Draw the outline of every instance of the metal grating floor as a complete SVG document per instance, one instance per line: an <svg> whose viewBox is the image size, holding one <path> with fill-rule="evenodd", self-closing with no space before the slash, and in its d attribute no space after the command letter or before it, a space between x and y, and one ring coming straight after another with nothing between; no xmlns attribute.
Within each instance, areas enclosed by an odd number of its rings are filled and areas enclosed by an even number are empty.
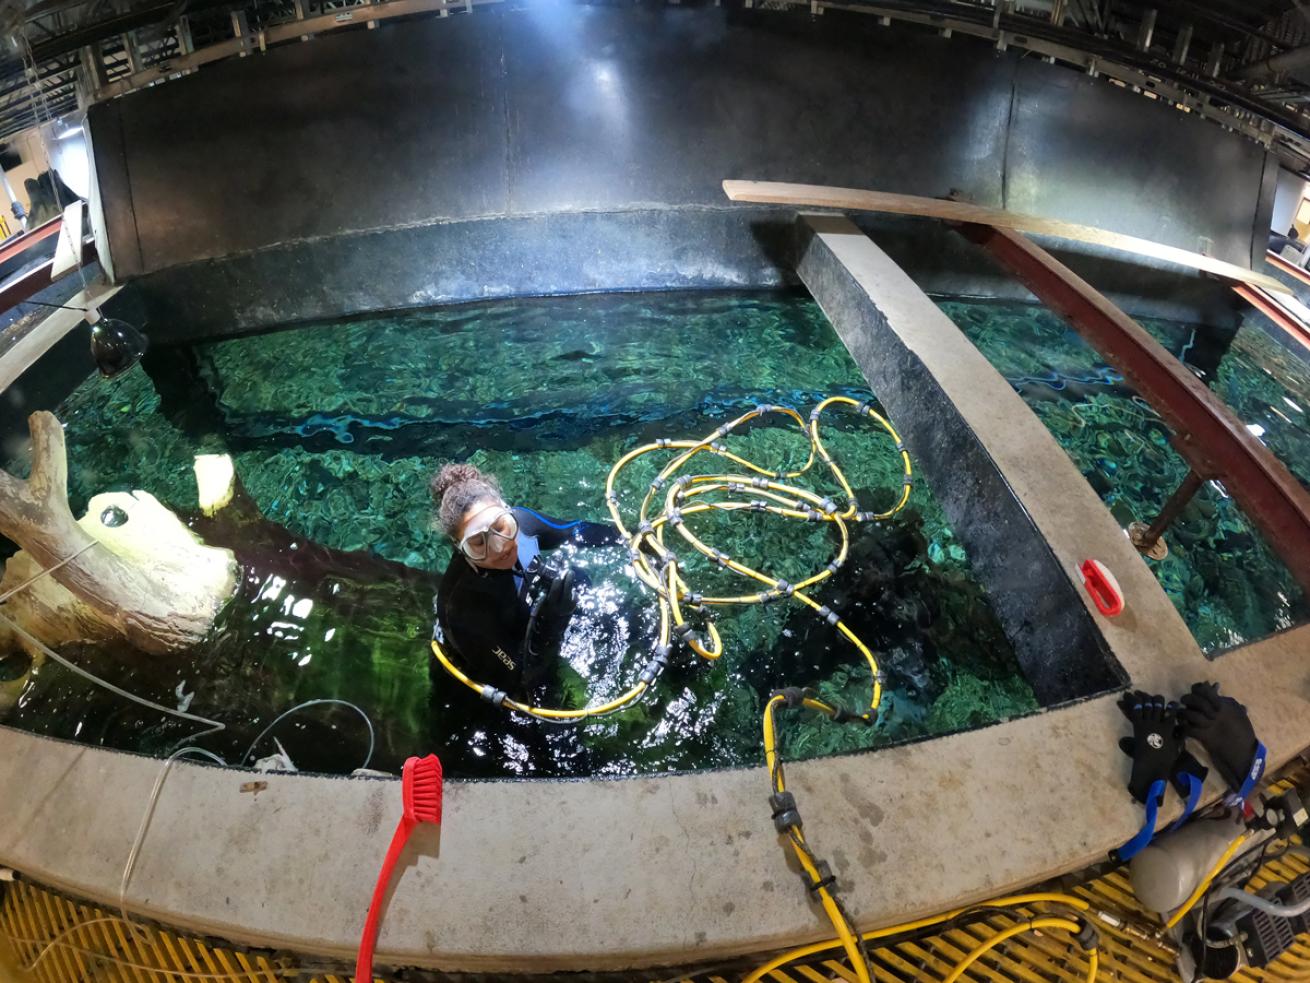
<svg viewBox="0 0 1310 983"><path fill-rule="evenodd" d="M272 983L291 978L308 983L351 983L351 974L337 966L333 972L295 954L245 948L145 923L126 925L114 913L27 882L7 884L0 905L0 937L21 967L16 983L164 983L185 980L238 981ZM963 978L974 983L1085 983L1086 955L1062 935L1034 932L1008 940L973 965ZM969 950L1013 922L997 917L916 940L871 948L873 974L878 983L939 983ZM1106 983L1173 983L1179 979L1170 947L1098 924L1101 934L1099 982ZM1159 920L1138 905L1122 867L1086 879L1063 878L1057 889L1124 916L1149 931ZM773 970L763 978L777 983L852 983L857 977L832 951ZM1310 935L1305 935L1266 969L1242 971L1233 978L1241 983L1310 983ZM1255 889L1310 873L1310 862L1294 854L1264 864L1250 884ZM736 970L671 978L682 983L734 983L762 958L743 962ZM406 979L461 979L422 972L406 975ZM1310 786L1310 770L1299 770L1294 777L1301 788ZM1037 914L1045 905L1037 904L1021 910ZM4 962L0 960L0 983L5 983ZM1293 783L1283 778L1272 791Z"/></svg>

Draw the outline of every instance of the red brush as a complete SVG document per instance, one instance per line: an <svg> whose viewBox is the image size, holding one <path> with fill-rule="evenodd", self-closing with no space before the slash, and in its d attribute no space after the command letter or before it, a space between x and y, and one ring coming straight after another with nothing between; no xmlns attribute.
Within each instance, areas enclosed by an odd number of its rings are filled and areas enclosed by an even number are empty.
<svg viewBox="0 0 1310 983"><path fill-rule="evenodd" d="M431 754L423 758L411 757L403 765L402 780L403 814L391 842L380 872L368 912L359 950L355 972L356 983L373 983L372 963L378 932L382 904L396 864L414 828L424 822L440 826L442 807L442 767L438 758Z"/></svg>

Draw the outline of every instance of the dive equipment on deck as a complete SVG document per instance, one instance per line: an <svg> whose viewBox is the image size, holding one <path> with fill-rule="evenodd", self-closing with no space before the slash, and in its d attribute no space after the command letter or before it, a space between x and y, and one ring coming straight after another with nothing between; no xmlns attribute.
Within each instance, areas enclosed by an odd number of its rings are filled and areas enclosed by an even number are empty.
<svg viewBox="0 0 1310 983"><path fill-rule="evenodd" d="M1147 847L1156 835L1156 819L1168 785L1172 785L1185 802L1182 814L1166 831L1176 829L1188 820L1198 803L1207 771L1184 747L1178 717L1179 705L1160 696L1137 691L1125 694L1119 701L1119 708L1133 726L1134 735L1120 740L1120 749L1132 758L1133 763L1128 788L1133 797L1146 806L1143 825L1135 836L1111 854L1116 861L1127 861Z"/></svg>
<svg viewBox="0 0 1310 983"><path fill-rule="evenodd" d="M1257 738L1245 707L1234 698L1220 695L1218 683L1194 683L1190 692L1182 697L1183 708L1180 717L1184 735L1200 743L1232 791L1236 801L1246 801L1263 775L1267 754L1265 747Z"/></svg>
<svg viewBox="0 0 1310 983"><path fill-rule="evenodd" d="M1135 895L1143 905L1153 911L1163 913L1177 910L1194 891L1207 872L1213 869L1235 838L1244 831L1238 816L1228 813L1215 818L1199 818L1168 836L1162 836L1133 857L1129 866L1129 877Z"/></svg>

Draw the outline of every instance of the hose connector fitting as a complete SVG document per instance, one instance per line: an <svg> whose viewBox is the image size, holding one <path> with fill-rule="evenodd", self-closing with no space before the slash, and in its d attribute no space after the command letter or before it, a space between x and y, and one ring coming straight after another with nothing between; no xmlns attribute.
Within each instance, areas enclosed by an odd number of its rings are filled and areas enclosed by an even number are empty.
<svg viewBox="0 0 1310 983"><path fill-rule="evenodd" d="M1100 934L1090 921L1082 920L1082 928L1074 937L1075 942L1085 951L1089 952L1098 948L1100 944Z"/></svg>
<svg viewBox="0 0 1310 983"><path fill-rule="evenodd" d="M814 864L818 875L818 880L812 880L808 885L808 890L812 895L816 895L822 890L833 891L837 879L828 862L824 860L819 860Z"/></svg>
<svg viewBox="0 0 1310 983"><path fill-rule="evenodd" d="M651 658L639 676L639 680L649 685L653 684L667 666L671 650L669 645L660 645L655 650Z"/></svg>
<svg viewBox="0 0 1310 983"><path fill-rule="evenodd" d="M769 800L775 829L779 834L784 834L793 829L799 830L804 826L797 806L794 794L790 792L779 792L771 795Z"/></svg>

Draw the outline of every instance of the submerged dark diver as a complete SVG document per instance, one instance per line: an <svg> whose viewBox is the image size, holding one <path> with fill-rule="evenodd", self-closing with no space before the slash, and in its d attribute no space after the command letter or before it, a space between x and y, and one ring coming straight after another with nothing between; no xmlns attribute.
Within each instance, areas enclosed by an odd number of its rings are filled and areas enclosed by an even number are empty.
<svg viewBox="0 0 1310 983"><path fill-rule="evenodd" d="M468 464L447 464L432 479L431 492L439 504L439 522L457 549L445 572L435 600L434 638L454 655L473 677L514 695L532 691L546 682L576 605L577 591L583 587L585 574L543 554L570 543L580 546L613 546L622 540L613 525L582 520L558 521L525 507L511 507L505 502L495 478Z"/></svg>
<svg viewBox="0 0 1310 983"><path fill-rule="evenodd" d="M938 655L929 630L938 615L936 599L942 587L917 559L927 554L928 546L922 530L922 518L911 509L900 521L862 528L852 535L849 560L830 582L824 601L861 636L875 647L892 685L931 698L939 695L943 684L936 670ZM786 636L795 639L795 648L805 670L822 673L829 670L842 648L837 630L806 610L791 611L786 622Z"/></svg>

